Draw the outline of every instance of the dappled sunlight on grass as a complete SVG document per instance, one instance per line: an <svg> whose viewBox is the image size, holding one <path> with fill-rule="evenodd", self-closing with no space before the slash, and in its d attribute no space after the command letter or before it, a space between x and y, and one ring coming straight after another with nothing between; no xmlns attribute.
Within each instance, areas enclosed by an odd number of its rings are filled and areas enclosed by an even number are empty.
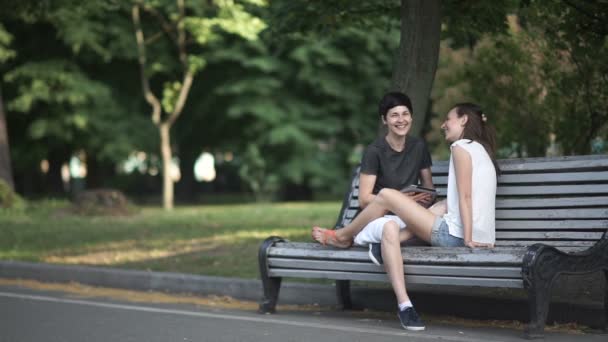
<svg viewBox="0 0 608 342"><path fill-rule="evenodd" d="M233 245L238 245L245 241L260 241L272 235L280 236L289 239L301 238L309 233L298 228L291 228L283 230L242 230L231 232L226 232L208 237L177 240L159 240L149 239L144 241L130 240L100 244L89 248L85 252L75 254L68 252L52 253L43 257L41 261L52 263L103 265L113 265L134 262L141 262L155 259L173 257L185 254L199 253Z"/></svg>
<svg viewBox="0 0 608 342"><path fill-rule="evenodd" d="M302 202L226 205L178 206L173 212L167 212L157 207L144 207L136 214L128 217L88 216L77 215L64 210L68 202L41 202L35 204L26 214L22 213L0 216L0 259L38 261L57 263L99 265L115 267L254 278L257 277L257 253L260 243L272 234L294 241L310 241L310 230L313 225L331 226L339 213L340 202L312 203Z"/></svg>

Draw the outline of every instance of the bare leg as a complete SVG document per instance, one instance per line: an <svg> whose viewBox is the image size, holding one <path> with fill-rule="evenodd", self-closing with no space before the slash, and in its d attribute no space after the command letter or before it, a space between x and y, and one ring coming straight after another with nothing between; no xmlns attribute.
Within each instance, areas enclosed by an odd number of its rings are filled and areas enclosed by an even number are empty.
<svg viewBox="0 0 608 342"><path fill-rule="evenodd" d="M446 200L443 200L436 203L428 209L437 216L442 216L446 214L447 212L447 204Z"/></svg>
<svg viewBox="0 0 608 342"><path fill-rule="evenodd" d="M329 233L327 229L317 227L313 227L312 233L313 239L319 242L324 242L331 245L342 248L349 247L352 243L354 236L358 234L368 223L377 218L382 217L387 210L391 211L401 218L407 225L410 232L426 242L430 242L431 231L436 215L431 211L421 206L409 197L396 190L386 188L381 190L371 203L349 224L343 228Z"/></svg>
<svg viewBox="0 0 608 342"><path fill-rule="evenodd" d="M379 206L371 206L371 203L348 225L330 234L327 229L318 227L313 227L312 234L313 239L319 242L325 241L327 244L341 248L346 248L350 246L355 236L370 222L377 218L384 216L386 210Z"/></svg>
<svg viewBox="0 0 608 342"><path fill-rule="evenodd" d="M430 242L431 236L431 232L436 216L433 212L423 207L407 196L396 190L386 188L381 190L375 198L365 209L380 210L375 208L385 209L391 211L401 218L407 225L407 230L426 242Z"/></svg>
<svg viewBox="0 0 608 342"><path fill-rule="evenodd" d="M409 231L407 229L402 229L399 231L399 235L398 237L400 242L404 242L414 237L414 235Z"/></svg>
<svg viewBox="0 0 608 342"><path fill-rule="evenodd" d="M382 234L381 249L384 266L394 291L398 303L402 303L409 300L406 290L403 268L403 260L399 240L400 232L399 225L393 221L389 221L384 225Z"/></svg>

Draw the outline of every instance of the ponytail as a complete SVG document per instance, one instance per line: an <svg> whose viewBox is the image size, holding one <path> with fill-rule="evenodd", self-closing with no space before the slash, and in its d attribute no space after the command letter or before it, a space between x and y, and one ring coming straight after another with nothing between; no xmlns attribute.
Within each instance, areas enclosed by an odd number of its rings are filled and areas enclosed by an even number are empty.
<svg viewBox="0 0 608 342"><path fill-rule="evenodd" d="M500 176L500 169L496 160L496 132L494 127L487 123L487 118L480 107L478 105L471 103L461 103L454 106L458 117L462 117L463 115L467 115L468 119L463 132L462 138L476 141L482 145L488 154L494 166L496 174Z"/></svg>

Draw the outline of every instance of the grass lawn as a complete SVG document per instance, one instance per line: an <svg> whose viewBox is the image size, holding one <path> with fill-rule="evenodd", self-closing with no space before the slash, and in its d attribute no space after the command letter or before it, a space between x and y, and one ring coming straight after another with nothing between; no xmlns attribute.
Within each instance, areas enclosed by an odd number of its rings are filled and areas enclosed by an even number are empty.
<svg viewBox="0 0 608 342"><path fill-rule="evenodd" d="M337 202L311 203L285 203L189 206L178 207L171 212L166 212L159 208L143 207L137 214L127 217L79 216L66 212L67 202L45 201L32 203L25 211L0 211L0 259L101 266L248 278L258 278L257 251L262 240L271 235L278 235L293 241L310 241L310 228L314 225L332 226L335 222L341 204Z"/></svg>

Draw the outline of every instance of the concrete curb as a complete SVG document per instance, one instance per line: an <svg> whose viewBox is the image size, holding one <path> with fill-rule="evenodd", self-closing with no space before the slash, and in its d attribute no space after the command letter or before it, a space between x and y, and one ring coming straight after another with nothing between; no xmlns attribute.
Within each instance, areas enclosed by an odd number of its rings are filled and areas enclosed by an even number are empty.
<svg viewBox="0 0 608 342"><path fill-rule="evenodd" d="M145 291L157 291L173 293L189 293L199 295L223 295L243 300L260 301L263 292L261 282L257 280L173 273L71 265L48 264L17 261L0 261L0 278L23 279L60 283L75 282L87 285ZM408 286L419 312L444 315L455 315L460 317L487 320L514 320L527 321L528 308L526 299L519 296L504 296L494 292L483 293L478 289L472 294L470 288L430 287ZM552 302L548 322L575 322L599 328L606 321L602 302L595 300L584 303L580 301L562 302ZM336 298L334 285L327 285L283 282L280 292L279 305L284 304L334 306L338 304ZM351 292L354 307L388 311L395 311L395 300L391 288L374 288L353 286Z"/></svg>
<svg viewBox="0 0 608 342"><path fill-rule="evenodd" d="M114 268L51 264L16 261L0 261L0 278L23 279L60 283L75 282L87 285L145 291L158 291L174 293L190 293L200 295L224 295L244 300L259 301L263 292L260 280L195 275L178 273L118 269ZM333 286L327 285L292 283L286 282L282 285L279 302L283 304L304 304L337 305Z"/></svg>

